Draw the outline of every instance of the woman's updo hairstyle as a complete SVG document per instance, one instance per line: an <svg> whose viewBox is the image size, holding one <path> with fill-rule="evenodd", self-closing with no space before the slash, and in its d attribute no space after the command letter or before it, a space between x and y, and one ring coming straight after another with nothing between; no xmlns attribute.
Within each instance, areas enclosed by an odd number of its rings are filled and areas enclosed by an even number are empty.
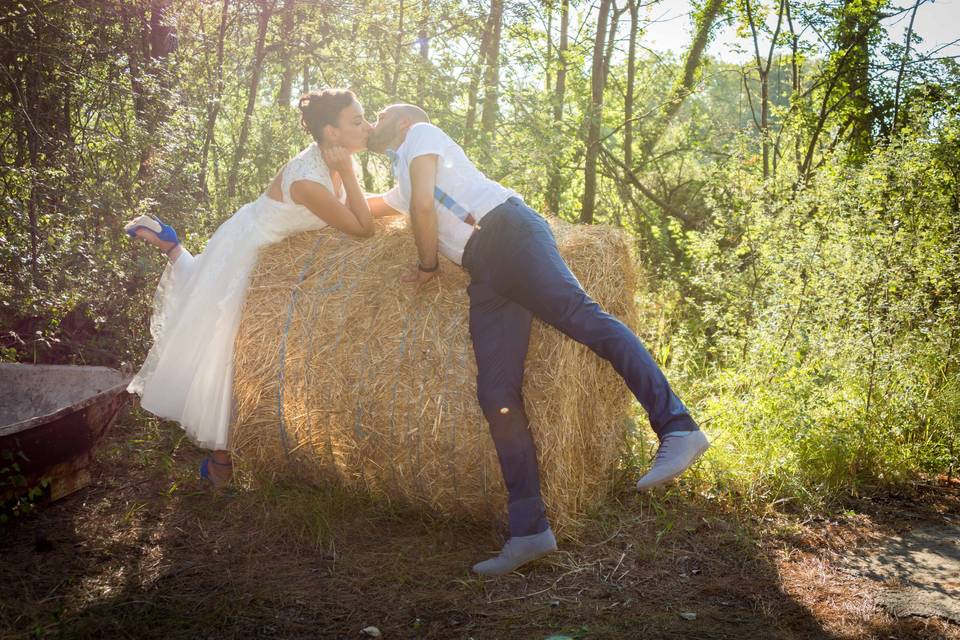
<svg viewBox="0 0 960 640"><path fill-rule="evenodd" d="M298 105L301 113L301 123L319 145L323 142L323 128L327 125L338 126L341 111L356 101L355 93L347 89L329 89L311 91L300 98Z"/></svg>

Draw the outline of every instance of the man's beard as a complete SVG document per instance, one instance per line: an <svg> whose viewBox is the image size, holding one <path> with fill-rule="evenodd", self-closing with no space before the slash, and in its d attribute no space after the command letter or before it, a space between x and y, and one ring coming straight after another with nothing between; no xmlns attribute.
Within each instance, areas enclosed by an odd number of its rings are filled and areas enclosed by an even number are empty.
<svg viewBox="0 0 960 640"><path fill-rule="evenodd" d="M392 124L386 127L377 129L370 133L367 140L367 149L372 152L381 153L385 152L389 144L395 136L396 126Z"/></svg>

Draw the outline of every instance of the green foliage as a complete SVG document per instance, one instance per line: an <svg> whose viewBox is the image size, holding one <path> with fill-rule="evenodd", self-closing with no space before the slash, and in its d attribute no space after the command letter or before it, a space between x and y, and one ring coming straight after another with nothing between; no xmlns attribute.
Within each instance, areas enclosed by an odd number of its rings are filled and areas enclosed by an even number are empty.
<svg viewBox="0 0 960 640"><path fill-rule="evenodd" d="M710 184L718 215L712 228L686 236L692 263L686 280L694 293L684 317L696 318L671 333L672 369L686 372L682 382L717 441L711 467L719 487L763 501L790 498L818 500L869 488L900 486L921 475L952 472L960 466L960 225L956 159L943 156L943 142L955 140L959 122L954 118L933 141L910 133L874 151L861 168L846 164L838 157L792 200L769 202L763 186L744 178L736 158L718 169Z"/></svg>
<svg viewBox="0 0 960 640"><path fill-rule="evenodd" d="M906 44L887 42L874 20L890 3L870 0L833 4L791 0L793 30L819 35L794 42L783 24L770 59L767 130L758 123L761 82L753 61L743 65L705 59L692 76L698 79L671 121L658 118L683 72L684 52L662 55L638 47L630 143L627 150L627 13L622 13L603 98L596 221L622 226L634 236L647 279L638 293L644 339L717 443L706 461L713 490L748 499L821 501L846 492L903 484L958 468L960 308L957 225L960 193L960 66L951 61L918 61ZM123 222L139 213L156 213L172 224L193 253L241 205L260 195L286 160L309 142L292 105L303 90L346 85L358 92L370 119L386 104L404 100L421 104L482 169L543 211L555 194L559 217L576 221L584 188L585 119L590 110L595 6L572 1L563 100L557 98L559 3L507 3L499 52L498 115L493 129L481 130L486 71L480 54L489 2L374 3L84 1L36 6L24 2L0 9L6 79L0 86L0 360L111 364L140 363L148 346L152 293L165 262L157 252L122 235ZM391 185L384 159L361 153L365 185L377 192ZM781 3L753 3L762 58ZM722 9L741 28L743 51L754 52L743 0ZM259 76L256 72L258 23L268 17ZM644 192L608 156L624 160ZM421 57L419 30L428 35L429 56ZM477 125L467 129L472 104ZM770 166L764 177L764 142Z"/></svg>
<svg viewBox="0 0 960 640"><path fill-rule="evenodd" d="M13 519L31 512L42 498L49 484L48 480L44 479L34 486L29 486L20 466L20 460L27 460L21 451L14 452L5 450L0 453L0 525L6 524Z"/></svg>

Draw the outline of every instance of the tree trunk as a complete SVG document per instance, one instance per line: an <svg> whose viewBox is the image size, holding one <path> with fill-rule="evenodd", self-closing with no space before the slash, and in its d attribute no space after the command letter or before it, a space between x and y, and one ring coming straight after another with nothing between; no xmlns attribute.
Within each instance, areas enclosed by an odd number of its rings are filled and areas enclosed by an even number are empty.
<svg viewBox="0 0 960 640"><path fill-rule="evenodd" d="M29 160L31 169L37 172L40 168L41 144L42 146L41 133L36 122L40 117L41 85L40 63L35 59L32 64L28 63L25 69L25 90L26 100L25 109L33 121L27 127L27 139ZM42 204L42 184L35 178L31 181L30 194L28 204L28 220L30 239L30 265L32 284L36 289L43 289L44 285L39 268L39 257L40 231L38 221L38 213ZM38 36L36 45L40 45Z"/></svg>
<svg viewBox="0 0 960 640"><path fill-rule="evenodd" d="M917 0L912 10L909 25L906 34L904 53L902 57L898 72L895 88L894 105L894 109L890 131L891 136L895 134L897 130L900 107L900 99L902 86L902 82L906 66L909 61L910 51L912 41L915 18L919 7L926 0Z"/></svg>
<svg viewBox="0 0 960 640"><path fill-rule="evenodd" d="M214 91L207 105L207 116L204 139L201 154L199 185L204 196L208 196L207 177L209 151L214 140L215 125L218 118L222 103L222 97L224 89L223 69L224 55L224 44L228 21L230 0L223 0L221 12L221 18L218 32L216 56L216 63L214 71Z"/></svg>
<svg viewBox="0 0 960 640"><path fill-rule="evenodd" d="M62 167L70 169L74 161L70 115L70 100L74 71L71 67L70 35L59 28L50 15L41 15L39 11L31 13L17 31L22 38L15 40L6 34L2 34L13 51L4 77L10 81L11 97L18 108L14 112L13 124L24 129L25 156L18 150L19 159L29 163L30 173L25 185L27 189L27 231L29 238L29 263L31 284L42 291L49 286L47 275L56 275L49 267L45 269L41 254L45 251L50 235L58 238L56 228L44 223L44 218L56 217L64 200L63 179L44 169Z"/></svg>
<svg viewBox="0 0 960 640"><path fill-rule="evenodd" d="M695 36L685 60L682 74L675 83L670 96L648 131L643 147L643 162L647 161L653 150L680 109L684 101L693 90L704 51L708 42L711 31L726 0L708 0L698 16Z"/></svg>
<svg viewBox="0 0 960 640"><path fill-rule="evenodd" d="M791 101L800 96L801 82L801 73L799 57L799 38L793 24L790 0L784 0L785 14L790 35L789 39L791 54L791 88L792 92ZM802 165L801 141L798 135L793 135L794 149L794 162L799 175ZM781 121L780 130L777 137L783 132L785 123Z"/></svg>
<svg viewBox="0 0 960 640"><path fill-rule="evenodd" d="M372 194L375 190L372 171L370 171L369 164L370 155L369 153L363 154L361 162L362 176L364 190Z"/></svg>
<svg viewBox="0 0 960 640"><path fill-rule="evenodd" d="M585 157L584 191L581 203L582 207L580 221L585 224L593 223L596 195L596 167L600 141L599 141L605 83L604 70L604 54L606 42L606 30L611 0L600 0L596 37L594 44L591 83L591 107L588 113L588 130L586 142Z"/></svg>
<svg viewBox="0 0 960 640"><path fill-rule="evenodd" d="M851 154L855 160L865 158L873 144L873 135L874 109L869 95L870 89L869 69L870 65L870 41L869 34L877 28L879 10L875 1L869 0L844 0L836 40L837 49L845 61L843 75L845 84L849 94L846 110L853 119L853 126L849 138Z"/></svg>
<svg viewBox="0 0 960 640"><path fill-rule="evenodd" d="M284 0L282 19L283 30L281 35L282 41L280 49L282 59L281 63L282 67L280 85L277 96L277 105L283 107L289 107L291 102L294 72L293 58L294 48L291 44L290 40L297 32L295 25L295 0Z"/></svg>
<svg viewBox="0 0 960 640"><path fill-rule="evenodd" d="M152 61L164 60L170 53L176 50L177 45L176 30L169 23L167 12L172 0L152 0L149 37L150 43L150 54Z"/></svg>
<svg viewBox="0 0 960 640"><path fill-rule="evenodd" d="M394 58L394 67L388 90L389 94L395 103L399 100L398 92L399 80L401 69L403 47L404 29L404 21L405 13L404 0L400 0L398 9L399 13L398 26L395 45Z"/></svg>
<svg viewBox="0 0 960 640"><path fill-rule="evenodd" d="M608 32L606 46L603 59L603 74L605 81L609 76L610 65L620 19L623 13L626 11L627 7L619 9L615 0L614 0L611 7L612 11L610 12Z"/></svg>
<svg viewBox="0 0 960 640"><path fill-rule="evenodd" d="M553 125L555 129L559 128L562 122L566 75L566 63L565 56L568 49L569 7L569 0L561 0L561 19L559 45L557 51L557 67L556 86L553 98ZM561 168L555 159L550 168L548 183L547 208L554 215L559 215L561 188Z"/></svg>
<svg viewBox="0 0 960 640"><path fill-rule="evenodd" d="M784 14L784 0L779 1L778 21L770 43L769 49L765 60L760 56L758 28L755 23L750 0L744 0L747 17L753 40L755 55L755 63L760 85L760 111L759 130L761 141L763 164L763 177L765 181L770 174L769 89L769 76L773 56L778 40Z"/></svg>
<svg viewBox="0 0 960 640"><path fill-rule="evenodd" d="M627 75L624 105L624 163L630 168L633 164L633 118L636 75L636 60L637 38L639 18L639 8L636 4L641 0L628 0L630 13L630 32L627 65Z"/></svg>
<svg viewBox="0 0 960 640"><path fill-rule="evenodd" d="M135 26L131 25L131 17L128 13L125 6L121 4L121 13L125 31L136 29L138 37L132 38L127 53L134 117L138 127L145 130L147 126L148 115L146 90L143 76L147 53L144 49L143 26L146 22L145 9L138 6L132 17L139 24ZM146 144L141 150L137 175L138 177L144 173L148 154L148 149Z"/></svg>
<svg viewBox="0 0 960 640"><path fill-rule="evenodd" d="M258 15L258 29L246 107L228 179L227 196L232 199L236 194L239 166L244 154L249 133L250 121L255 107L265 54L265 39L269 23L275 4L275 0L257 0L260 7Z"/></svg>
<svg viewBox="0 0 960 640"><path fill-rule="evenodd" d="M485 133L492 135L496 126L498 111L498 96L500 47L503 17L504 0L491 0L491 35L487 52L487 65L484 80L484 97L482 117L482 128Z"/></svg>
<svg viewBox="0 0 960 640"><path fill-rule="evenodd" d="M469 145L474 138L476 122L477 102L481 75L492 35L492 12L487 18L480 44L477 60L474 66L468 91L468 102L465 126L465 145Z"/></svg>
<svg viewBox="0 0 960 640"><path fill-rule="evenodd" d="M419 54L420 56L417 80L417 94L420 105L423 106L426 99L426 80L429 69L429 50L428 21L430 13L430 0L423 0L418 37Z"/></svg>
<svg viewBox="0 0 960 640"><path fill-rule="evenodd" d="M563 104L565 96L565 91L567 68L566 54L569 48L569 16L570 0L562 0L561 9L561 29L559 45L557 53L558 66L556 86L553 103L553 119L555 123L559 123L562 119L563 113Z"/></svg>
<svg viewBox="0 0 960 640"><path fill-rule="evenodd" d="M628 46L626 87L625 86L624 103L623 148L624 166L629 167L633 165L633 125L634 99L636 79L636 60L637 38L639 23L639 3L643 0L628 0L627 8L630 12L630 30ZM634 200L630 181L619 177L617 170L610 162L605 162L616 175L616 185L621 201L626 204L632 204ZM620 225L619 209L615 210L616 224ZM639 219L636 213L635 218Z"/></svg>
<svg viewBox="0 0 960 640"><path fill-rule="evenodd" d="M155 147L154 143L158 130L169 114L164 94L169 88L168 75L165 68L165 62L168 57L177 47L176 29L168 23L167 13L171 0L150 0L150 15L148 20L143 9L138 12L142 27L139 53L143 67L136 70L136 58L131 56L131 80L135 88L135 104L139 100L136 110L145 133L145 142L141 152L137 181L142 184L150 177L152 160ZM155 81L150 83L150 88L144 83L141 74L155 76Z"/></svg>
<svg viewBox="0 0 960 640"><path fill-rule="evenodd" d="M554 10L553 5L553 0L547 0L546 4L547 16L547 27L546 31L547 47L545 61L545 84L544 91L549 92L552 88L552 81L551 76L553 60L553 14Z"/></svg>
<svg viewBox="0 0 960 640"><path fill-rule="evenodd" d="M861 23L856 37L850 38L851 44L838 52L834 68L823 90L816 122L809 138L806 142L806 147L800 167L798 182L806 181L810 178L815 167L813 160L822 134L830 129L828 120L831 115L839 115L839 119L842 123L841 132L852 125L850 155L853 160L860 160L869 149L869 141L858 137L863 134L857 128L863 126L865 117L872 120L872 114L865 114L858 105L858 96L862 97L864 86L850 80L852 75L855 79L858 74L850 70L851 65L855 66L863 62L863 52L860 47L867 42L869 35L878 27L880 15L875 11L870 19ZM872 131L866 131L867 135L872 137ZM837 98L835 92L840 93Z"/></svg>

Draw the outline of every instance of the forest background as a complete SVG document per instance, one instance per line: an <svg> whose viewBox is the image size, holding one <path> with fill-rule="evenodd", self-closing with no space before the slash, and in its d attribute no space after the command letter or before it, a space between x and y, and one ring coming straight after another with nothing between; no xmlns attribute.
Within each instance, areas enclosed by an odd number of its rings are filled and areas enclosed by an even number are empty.
<svg viewBox="0 0 960 640"><path fill-rule="evenodd" d="M538 210L581 224L617 224L633 237L644 273L637 294L643 339L716 444L693 482L715 498L739 503L818 506L845 495L899 487L958 472L960 445L960 65L940 51L921 51L913 24L927 0L899 6L890 0L704 0L691 15L691 39L678 54L661 54L644 45L658 0L548 0L541 2L422 0L331 2L320 0L25 0L0 7L0 199L0 360L112 365L140 362L149 344L148 319L162 257L122 236L122 224L137 213L156 213L171 222L194 252L237 207L259 195L284 161L308 143L293 106L300 93L327 85L354 88L370 115L396 100L421 104L487 174L519 192ZM735 64L706 54L712 36L733 26L745 60ZM369 191L386 189L390 176L381 158L362 153L363 181ZM647 430L638 407L630 441L638 449ZM897 17L910 26L892 40L883 23Z"/></svg>

